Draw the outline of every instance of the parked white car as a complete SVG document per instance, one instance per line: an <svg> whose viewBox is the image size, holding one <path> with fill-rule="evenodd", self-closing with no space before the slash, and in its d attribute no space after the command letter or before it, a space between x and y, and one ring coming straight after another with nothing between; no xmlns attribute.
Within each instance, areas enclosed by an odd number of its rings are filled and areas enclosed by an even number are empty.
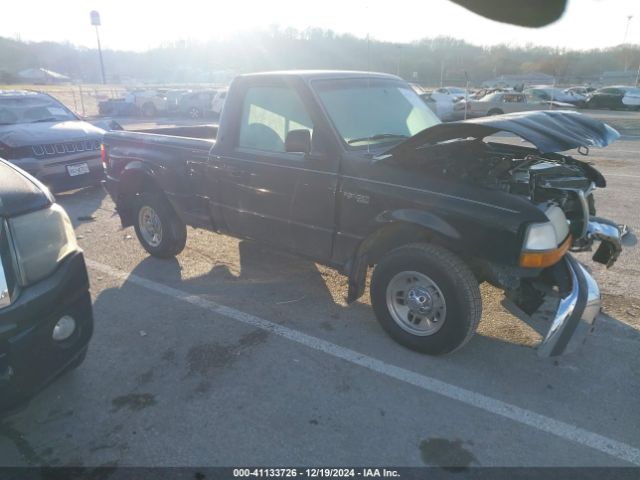
<svg viewBox="0 0 640 480"><path fill-rule="evenodd" d="M523 92L544 101L556 101L571 104L575 106L584 106L587 98L586 96L576 92L575 90L563 89L551 86L536 86L525 89Z"/></svg>
<svg viewBox="0 0 640 480"><path fill-rule="evenodd" d="M542 100L522 92L495 92L484 96L479 100L471 100L467 102L458 102L466 107L468 118L483 116L502 115L500 114L539 110L548 110L555 109L570 110L575 109L574 105L562 102ZM458 120L464 114L464 106L459 111L455 111Z"/></svg>
<svg viewBox="0 0 640 480"><path fill-rule="evenodd" d="M468 94L465 88L449 86L447 87L443 87L436 89L433 93L449 97L453 101L457 101L465 98Z"/></svg>
<svg viewBox="0 0 640 480"><path fill-rule="evenodd" d="M437 115L439 119L445 121L453 119L454 101L447 95L441 93L431 92L425 89L421 86L414 83L409 84L412 88L435 114Z"/></svg>
<svg viewBox="0 0 640 480"><path fill-rule="evenodd" d="M164 91L152 90L141 90L129 92L125 97L126 102L135 104L144 117L152 117L161 112L167 112L168 104Z"/></svg>
<svg viewBox="0 0 640 480"><path fill-rule="evenodd" d="M449 97L445 95L433 92L429 93L424 93L419 95L436 115L437 115L440 120L444 121L453 120L454 107L456 103Z"/></svg>

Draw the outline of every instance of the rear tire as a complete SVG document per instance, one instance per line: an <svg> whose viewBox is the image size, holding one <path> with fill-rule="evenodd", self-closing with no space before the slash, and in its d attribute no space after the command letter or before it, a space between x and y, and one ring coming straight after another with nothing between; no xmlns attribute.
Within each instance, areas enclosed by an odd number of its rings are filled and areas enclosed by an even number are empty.
<svg viewBox="0 0 640 480"><path fill-rule="evenodd" d="M370 292L372 305L378 321L385 331L396 341L407 348L430 355L439 355L453 352L467 343L475 331L481 317L482 305L478 283L474 275L461 259L446 249L432 244L411 244L393 250L381 259L373 273Z"/></svg>
<svg viewBox="0 0 640 480"><path fill-rule="evenodd" d="M487 115L489 116L500 115L504 113L502 110L498 109L490 109Z"/></svg>
<svg viewBox="0 0 640 480"><path fill-rule="evenodd" d="M161 195L146 192L135 197L134 215L134 226L138 239L145 250L154 257L163 258L170 258L179 254L185 247L187 234L186 225L180 219L167 199Z"/></svg>

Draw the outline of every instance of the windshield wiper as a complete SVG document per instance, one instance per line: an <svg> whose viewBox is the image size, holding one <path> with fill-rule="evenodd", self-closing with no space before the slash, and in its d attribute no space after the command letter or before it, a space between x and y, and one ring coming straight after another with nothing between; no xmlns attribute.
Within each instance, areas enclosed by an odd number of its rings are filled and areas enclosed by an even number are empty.
<svg viewBox="0 0 640 480"><path fill-rule="evenodd" d="M53 117L48 117L44 118L32 121L30 123L48 122L57 120L57 118Z"/></svg>
<svg viewBox="0 0 640 480"><path fill-rule="evenodd" d="M348 140L347 143L350 144L363 141L376 140L390 139L397 138L408 138L408 136L402 134L384 133L380 133L368 137L364 137L352 139Z"/></svg>

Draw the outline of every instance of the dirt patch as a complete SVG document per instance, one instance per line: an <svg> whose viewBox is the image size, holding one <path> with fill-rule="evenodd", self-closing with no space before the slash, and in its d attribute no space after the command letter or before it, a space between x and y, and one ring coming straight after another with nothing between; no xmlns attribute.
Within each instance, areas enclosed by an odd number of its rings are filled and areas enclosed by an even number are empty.
<svg viewBox="0 0 640 480"><path fill-rule="evenodd" d="M483 308L483 314L477 330L478 334L508 343L525 346L533 348L537 346L542 338L534 329L508 312L502 307L501 302L503 298L503 292L498 289L487 284L482 284L481 289Z"/></svg>
<svg viewBox="0 0 640 480"><path fill-rule="evenodd" d="M244 350L264 342L270 334L266 330L257 329L240 337L236 344L224 345L213 342L204 343L192 347L188 352L186 357L188 372L189 376L197 375L205 377L209 377L218 370L229 366L236 361Z"/></svg>
<svg viewBox="0 0 640 480"><path fill-rule="evenodd" d="M637 329L640 329L640 299L633 297L609 294L602 294L603 307L603 311L610 316L622 321Z"/></svg>
<svg viewBox="0 0 640 480"><path fill-rule="evenodd" d="M334 331L335 329L335 328L331 322L325 320L320 323L320 326L323 330L328 331Z"/></svg>
<svg viewBox="0 0 640 480"><path fill-rule="evenodd" d="M157 403L154 395L148 393L136 394L130 394L117 397L112 400L113 412L118 411L123 408L126 408L132 411L140 411L156 404Z"/></svg>
<svg viewBox="0 0 640 480"><path fill-rule="evenodd" d="M173 365L176 365L176 354L174 350L170 349L163 353L161 359L165 362L169 363Z"/></svg>
<svg viewBox="0 0 640 480"><path fill-rule="evenodd" d="M216 370L231 364L235 359L236 346L220 345L214 342L197 345L191 348L187 354L188 375L195 375L208 376Z"/></svg>
<svg viewBox="0 0 640 480"><path fill-rule="evenodd" d="M268 338L269 332L265 330L259 329L244 335L239 339L238 345L242 347L254 346L264 342Z"/></svg>
<svg viewBox="0 0 640 480"><path fill-rule="evenodd" d="M153 380L154 372L153 368L137 376L136 380L139 386L145 385L149 383Z"/></svg>
<svg viewBox="0 0 640 480"><path fill-rule="evenodd" d="M419 446L423 462L427 465L437 466L447 470L455 471L467 468L473 464L479 465L477 458L468 450L464 446L464 442L460 440L450 440L442 438L431 438L421 442Z"/></svg>
<svg viewBox="0 0 640 480"><path fill-rule="evenodd" d="M19 431L9 423L2 422L0 425L0 437L4 437L12 443L18 451L25 462L30 466L46 466L48 463L45 458L37 453L35 449L20 431Z"/></svg>

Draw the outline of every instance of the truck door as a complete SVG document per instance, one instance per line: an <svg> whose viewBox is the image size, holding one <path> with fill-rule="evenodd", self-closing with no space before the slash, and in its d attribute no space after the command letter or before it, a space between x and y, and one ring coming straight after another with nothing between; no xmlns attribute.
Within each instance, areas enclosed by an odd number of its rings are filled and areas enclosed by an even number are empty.
<svg viewBox="0 0 640 480"><path fill-rule="evenodd" d="M325 153L320 132L312 118L310 111L294 88L287 84L277 84L247 86L239 116L238 135L234 146L229 153L211 159L211 165L219 179L220 194L211 214L220 212L230 233L271 243L320 260L330 259L334 227L335 194L337 186L338 159ZM291 130L310 130L312 139L312 148L310 154L285 152L285 140Z"/></svg>

